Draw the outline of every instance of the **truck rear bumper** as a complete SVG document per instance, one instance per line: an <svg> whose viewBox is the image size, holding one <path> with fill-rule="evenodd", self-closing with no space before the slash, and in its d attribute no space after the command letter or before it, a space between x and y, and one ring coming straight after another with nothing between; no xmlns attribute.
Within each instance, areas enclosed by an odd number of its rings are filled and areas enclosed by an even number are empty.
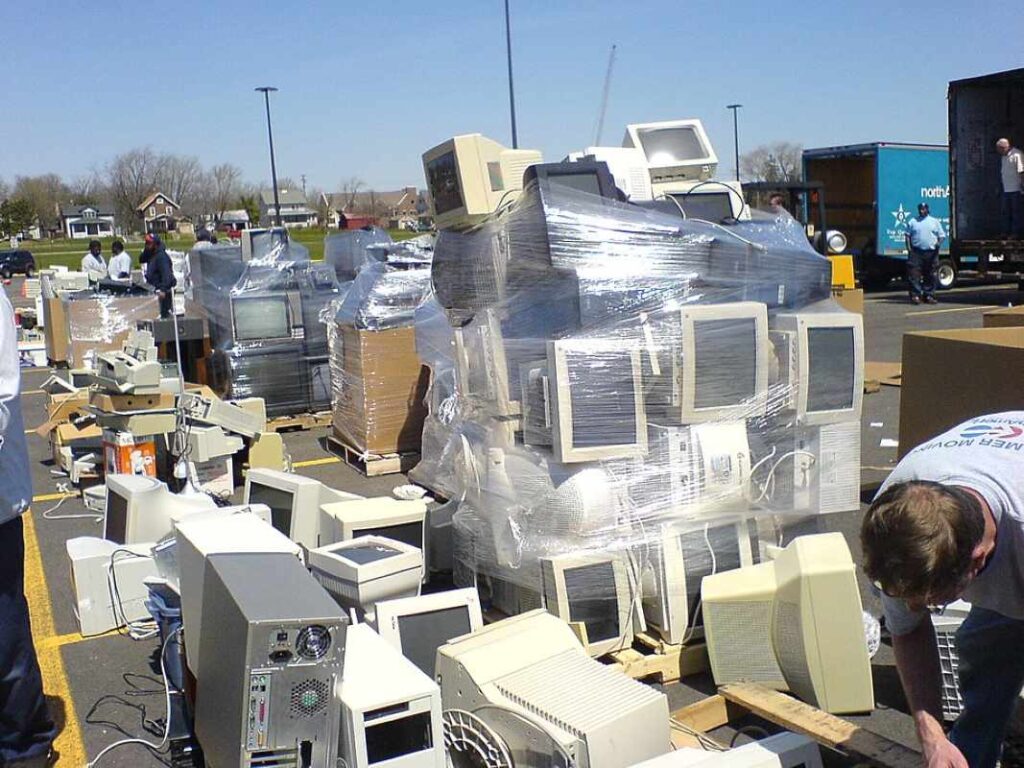
<svg viewBox="0 0 1024 768"><path fill-rule="evenodd" d="M991 271L1018 271L1024 268L1024 240L1010 239L1006 240L970 240L954 241L952 252L959 263L969 263L980 272Z"/></svg>

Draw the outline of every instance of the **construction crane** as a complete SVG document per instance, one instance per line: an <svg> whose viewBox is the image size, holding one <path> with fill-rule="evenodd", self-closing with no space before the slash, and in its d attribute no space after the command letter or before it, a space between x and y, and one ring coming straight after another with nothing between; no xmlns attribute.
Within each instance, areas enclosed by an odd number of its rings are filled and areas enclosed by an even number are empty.
<svg viewBox="0 0 1024 768"><path fill-rule="evenodd" d="M611 47L603 88L600 107L595 134L594 146L600 146L605 116L608 102L611 80L615 60L616 46L614 43Z"/></svg>

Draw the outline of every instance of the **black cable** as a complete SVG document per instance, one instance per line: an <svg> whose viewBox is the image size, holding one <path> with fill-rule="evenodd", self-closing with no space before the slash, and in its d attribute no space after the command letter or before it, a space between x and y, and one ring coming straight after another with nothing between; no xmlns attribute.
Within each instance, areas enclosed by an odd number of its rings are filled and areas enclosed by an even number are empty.
<svg viewBox="0 0 1024 768"><path fill-rule="evenodd" d="M730 741L730 749L735 747L737 739L742 735L749 736L756 741L766 738L769 738L771 734L765 729L759 726L749 725L740 728L734 733ZM752 736L752 733L760 734L756 737Z"/></svg>

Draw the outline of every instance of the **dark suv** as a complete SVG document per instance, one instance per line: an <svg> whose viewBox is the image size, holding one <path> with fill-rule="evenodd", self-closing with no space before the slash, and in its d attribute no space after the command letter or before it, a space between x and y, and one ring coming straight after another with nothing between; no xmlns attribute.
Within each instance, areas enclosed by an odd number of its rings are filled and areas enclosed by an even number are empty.
<svg viewBox="0 0 1024 768"><path fill-rule="evenodd" d="M22 273L30 278L35 276L37 270L33 255L30 251L24 250L0 250L0 276L4 279L10 279L14 273Z"/></svg>

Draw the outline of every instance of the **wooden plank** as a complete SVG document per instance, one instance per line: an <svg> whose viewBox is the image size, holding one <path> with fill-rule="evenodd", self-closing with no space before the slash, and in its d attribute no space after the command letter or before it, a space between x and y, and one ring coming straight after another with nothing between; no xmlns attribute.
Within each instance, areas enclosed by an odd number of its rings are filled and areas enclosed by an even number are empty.
<svg viewBox="0 0 1024 768"><path fill-rule="evenodd" d="M709 666L706 647L703 643L687 646L664 645L661 651L644 652L635 648L628 648L613 652L609 655L614 664L630 677L639 680L653 677L658 683L668 683L677 681L681 678L706 671Z"/></svg>
<svg viewBox="0 0 1024 768"><path fill-rule="evenodd" d="M347 444L334 435L327 435L327 446L328 450L339 457L347 464L368 477L407 472L419 462L421 455L417 452L398 454L377 455L365 453Z"/></svg>
<svg viewBox="0 0 1024 768"><path fill-rule="evenodd" d="M298 414L293 416L283 416L268 420L267 425L267 431L276 432L291 430L306 430L330 426L332 419L332 415L330 411L315 413Z"/></svg>
<svg viewBox="0 0 1024 768"><path fill-rule="evenodd" d="M719 728L743 716L746 710L730 701L721 695L713 695L672 712L670 716L673 721L703 733Z"/></svg>
<svg viewBox="0 0 1024 768"><path fill-rule="evenodd" d="M722 697L769 721L795 732L808 736L821 744L840 751L865 763L883 768L918 768L923 763L920 753L833 715L824 712L782 693L753 684L729 684L719 688Z"/></svg>

